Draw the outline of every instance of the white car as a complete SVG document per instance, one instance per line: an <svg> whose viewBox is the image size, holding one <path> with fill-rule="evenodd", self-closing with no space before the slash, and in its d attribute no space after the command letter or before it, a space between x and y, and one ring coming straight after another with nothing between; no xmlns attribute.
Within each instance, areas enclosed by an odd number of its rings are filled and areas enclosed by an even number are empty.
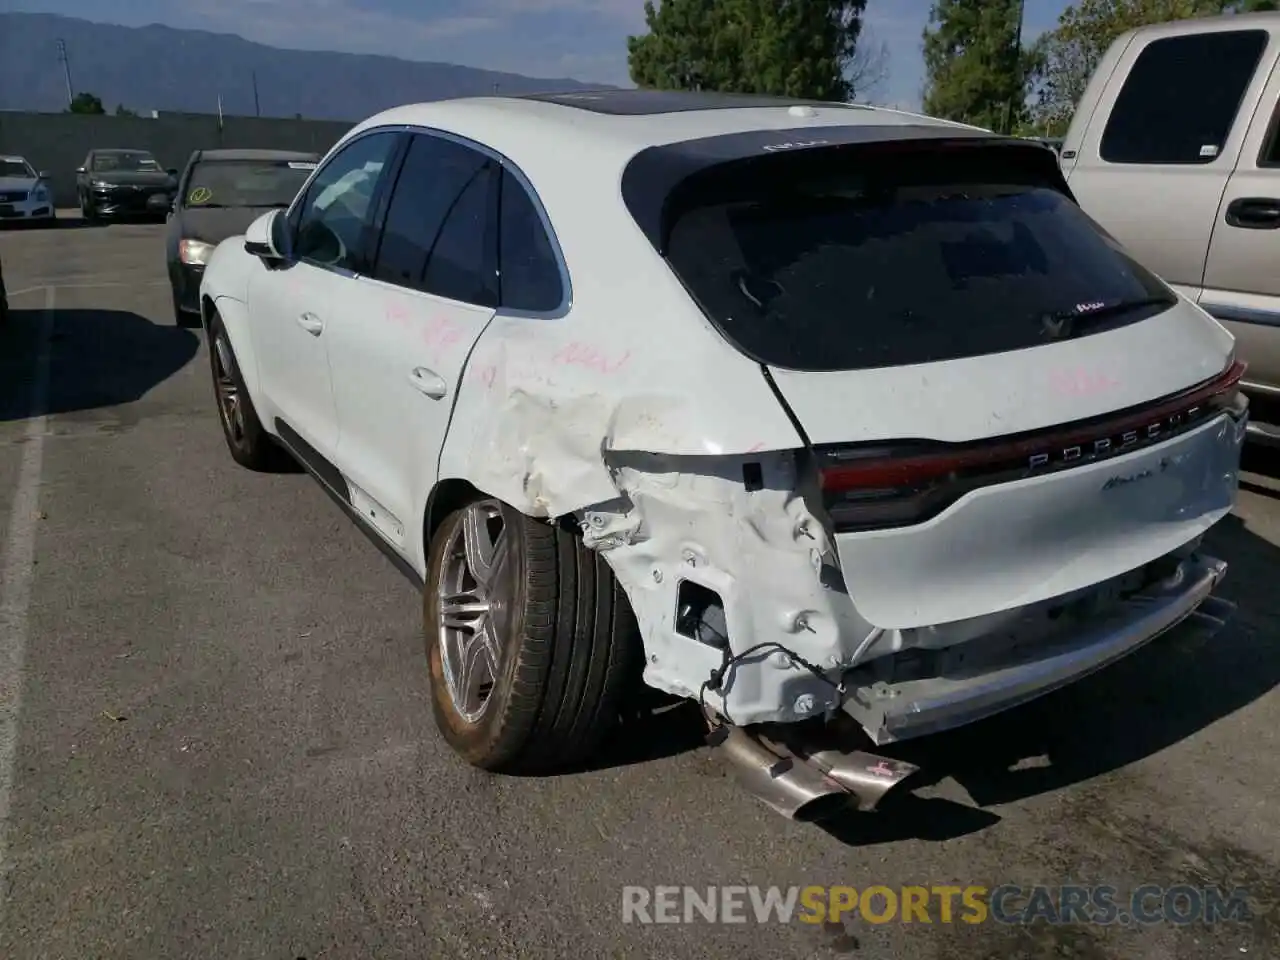
<svg viewBox="0 0 1280 960"><path fill-rule="evenodd" d="M51 175L46 172L37 172L24 157L12 155L0 155L0 223L15 221L51 221L55 219L55 210L51 186L48 182Z"/></svg>
<svg viewBox="0 0 1280 960"><path fill-rule="evenodd" d="M458 100L394 108L357 125L330 151L290 209L270 212L214 251L200 289L221 418L232 457L250 468L271 468L283 451L302 463L423 589L429 686L442 735L471 763L490 770L542 771L581 760L613 725L635 664L650 687L702 702L713 736L760 798L788 816L815 816L825 797L869 807L915 768L859 748L902 740L969 723L1066 684L1137 648L1196 611L1226 568L1197 550L1203 534L1232 509L1247 412L1231 335L1135 262L1074 205L1052 152L1035 143L899 112L847 105L699 94L612 92Z"/></svg>

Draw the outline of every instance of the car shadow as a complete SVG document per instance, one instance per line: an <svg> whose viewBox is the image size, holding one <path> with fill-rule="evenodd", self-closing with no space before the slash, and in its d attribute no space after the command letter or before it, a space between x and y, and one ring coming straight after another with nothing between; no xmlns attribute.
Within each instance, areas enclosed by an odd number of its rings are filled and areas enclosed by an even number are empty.
<svg viewBox="0 0 1280 960"><path fill-rule="evenodd" d="M59 414L111 407L136 401L185 366L199 351L200 338L188 329L157 324L133 312L101 309L60 309L54 311L47 409L35 413ZM36 371L43 310L13 309L7 327L0 331L0 422L31 417L32 385Z"/></svg>
<svg viewBox="0 0 1280 960"><path fill-rule="evenodd" d="M1207 616L1192 618L1135 653L1063 689L1015 709L958 730L884 748L861 744L860 748L913 763L921 770L882 802L876 813L841 810L815 824L843 844L865 846L914 839L943 841L978 832L1002 820L992 809L1083 782L1152 756L1260 699L1280 684L1280 644L1269 642L1273 624L1280 616L1280 593L1272 587L1280 573L1280 550L1248 529L1234 513L1220 522L1207 536L1204 551L1229 563L1226 579L1202 609L1216 615L1229 612L1224 622ZM696 704L647 691L639 708L631 711L589 769L601 769L651 761L705 747L705 727ZM947 781L968 793L969 803L935 795L956 792Z"/></svg>

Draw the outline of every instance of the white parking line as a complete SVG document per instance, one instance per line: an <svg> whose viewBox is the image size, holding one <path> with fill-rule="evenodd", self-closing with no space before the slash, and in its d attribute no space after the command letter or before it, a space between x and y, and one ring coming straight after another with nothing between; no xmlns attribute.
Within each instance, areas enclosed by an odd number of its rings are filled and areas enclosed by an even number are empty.
<svg viewBox="0 0 1280 960"><path fill-rule="evenodd" d="M25 443L3 553L0 557L0 890L10 865L7 851L26 646L29 626L29 611L34 564L40 487L49 395L50 363L55 297L55 289L47 288L34 377L31 389ZM4 915L5 900L0 895L0 924Z"/></svg>

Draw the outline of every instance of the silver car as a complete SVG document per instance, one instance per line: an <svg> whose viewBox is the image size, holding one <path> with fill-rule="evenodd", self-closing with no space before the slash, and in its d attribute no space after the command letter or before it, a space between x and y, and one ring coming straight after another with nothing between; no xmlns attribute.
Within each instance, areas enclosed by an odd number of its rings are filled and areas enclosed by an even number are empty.
<svg viewBox="0 0 1280 960"><path fill-rule="evenodd" d="M48 172L37 172L24 157L13 155L0 156L0 222L19 221L51 221L55 219L55 210L52 189L48 181L51 176Z"/></svg>

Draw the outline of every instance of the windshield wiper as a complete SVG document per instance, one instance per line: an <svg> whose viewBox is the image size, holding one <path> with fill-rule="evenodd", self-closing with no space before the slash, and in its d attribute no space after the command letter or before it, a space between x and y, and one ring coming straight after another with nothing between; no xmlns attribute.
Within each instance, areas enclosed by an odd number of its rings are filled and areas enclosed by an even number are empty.
<svg viewBox="0 0 1280 960"><path fill-rule="evenodd" d="M1097 322L1137 310L1152 307L1173 307L1177 301L1171 297L1153 296L1119 301L1110 304L1084 305L1068 310L1049 312L1041 315L1041 322L1045 333L1050 340L1068 339L1083 332Z"/></svg>

